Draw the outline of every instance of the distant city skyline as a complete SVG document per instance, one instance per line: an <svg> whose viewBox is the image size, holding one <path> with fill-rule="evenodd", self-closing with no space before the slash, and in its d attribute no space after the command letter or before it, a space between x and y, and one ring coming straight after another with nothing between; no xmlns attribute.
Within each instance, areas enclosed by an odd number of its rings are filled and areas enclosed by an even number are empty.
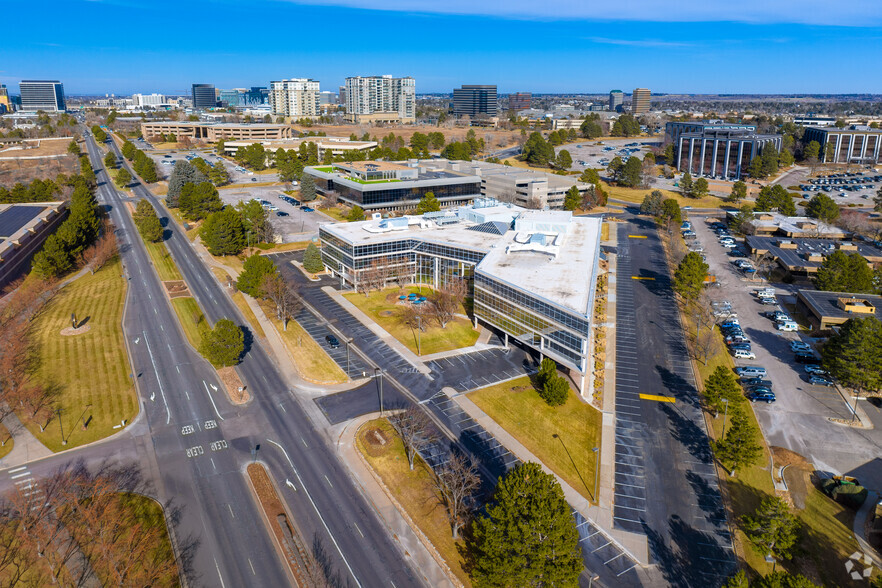
<svg viewBox="0 0 882 588"><path fill-rule="evenodd" d="M820 0L766 2L751 0L723 7L696 0L667 3L661 12L651 0L633 0L601 7L583 1L553 5L554 15L523 0L477 3L449 0L442 5L424 0L253 0L245 12L232 0L183 0L168 12L150 13L133 0L36 0L26 6L14 3L4 14L13 22L27 23L29 14L49 13L53 16L31 26L8 27L0 44L0 80L15 94L22 79L60 79L67 95L152 92L186 96L193 83L208 83L220 88L267 86L271 80L299 77L319 80L322 90L336 91L348 76L371 75L413 76L417 93L447 93L464 84L496 84L500 93L605 93L613 88L646 87L657 93L698 93L827 94L882 93L882 80L873 75L875 57L882 52L882 5L863 0L836 5ZM165 35L160 27L148 32L132 24L148 17L186 22L188 34ZM334 21L333 30L317 25Z"/></svg>

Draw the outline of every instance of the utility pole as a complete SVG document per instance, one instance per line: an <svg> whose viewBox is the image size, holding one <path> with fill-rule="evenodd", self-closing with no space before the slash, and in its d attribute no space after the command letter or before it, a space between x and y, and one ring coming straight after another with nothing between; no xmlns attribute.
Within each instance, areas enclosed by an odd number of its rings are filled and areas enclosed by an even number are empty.
<svg viewBox="0 0 882 588"><path fill-rule="evenodd" d="M599 467L599 447L593 447L592 451L595 455L595 478L594 491L593 496L596 502L599 504L599 500L597 495L598 489Z"/></svg>
<svg viewBox="0 0 882 588"><path fill-rule="evenodd" d="M418 328L418 355L422 356L421 355L421 316L417 314Z"/></svg>
<svg viewBox="0 0 882 588"><path fill-rule="evenodd" d="M381 419L384 415L383 398L382 371L379 367L375 369L375 376L378 382L379 391L380 409L380 415Z"/></svg>
<svg viewBox="0 0 882 588"><path fill-rule="evenodd" d="M62 446L67 444L63 431L63 426L61 416L61 412L62 412L60 407L59 406L56 410L57 417L58 417L61 435L61 442Z"/></svg>

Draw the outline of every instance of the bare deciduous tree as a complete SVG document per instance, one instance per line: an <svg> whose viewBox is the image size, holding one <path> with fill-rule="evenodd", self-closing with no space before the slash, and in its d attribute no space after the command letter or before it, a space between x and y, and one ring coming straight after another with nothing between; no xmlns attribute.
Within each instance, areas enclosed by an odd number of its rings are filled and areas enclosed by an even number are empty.
<svg viewBox="0 0 882 588"><path fill-rule="evenodd" d="M438 321L442 328L446 328L446 325L454 318L462 303L468 291L468 287L465 280L458 278L450 279L433 297L432 302L432 314Z"/></svg>
<svg viewBox="0 0 882 588"><path fill-rule="evenodd" d="M297 293L295 286L277 273L273 273L264 276L260 285L260 291L262 295L270 299L276 307L276 319L283 322L283 329L287 330L288 321L299 311L302 306L300 298Z"/></svg>
<svg viewBox="0 0 882 588"><path fill-rule="evenodd" d="M480 482L475 466L469 458L459 454L452 454L450 458L436 471L435 482L436 487L446 507L448 518L452 528L453 539L459 538L459 530L466 522L472 511L471 499Z"/></svg>
<svg viewBox="0 0 882 588"><path fill-rule="evenodd" d="M105 220L102 228L101 235L92 246L88 247L82 254L83 260L85 264L89 269L92 275L118 254L118 246L115 234L115 226L110 222Z"/></svg>
<svg viewBox="0 0 882 588"><path fill-rule="evenodd" d="M433 443L437 436L430 419L424 411L417 407L410 406L404 410L391 415L388 420L402 440L410 469L414 470L414 462L416 454Z"/></svg>

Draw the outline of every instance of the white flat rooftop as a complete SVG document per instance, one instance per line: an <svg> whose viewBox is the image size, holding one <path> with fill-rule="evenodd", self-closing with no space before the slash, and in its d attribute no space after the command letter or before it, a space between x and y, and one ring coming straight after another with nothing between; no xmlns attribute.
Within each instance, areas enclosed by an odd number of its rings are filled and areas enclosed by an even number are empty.
<svg viewBox="0 0 882 588"><path fill-rule="evenodd" d="M427 228L421 228L419 224L412 224L405 228L383 232L373 232L364 228L370 229L379 225L379 221L370 220L358 222L322 224L323 228L330 231L356 246L374 243L394 241L410 238L418 238L422 240L461 246L474 250L487 251L502 238L497 234L490 234L468 229L477 225L464 220L454 224L441 226L433 225Z"/></svg>
<svg viewBox="0 0 882 588"><path fill-rule="evenodd" d="M507 283L513 287L536 295L546 300L584 316L590 316L588 305L591 298L592 277L599 252L599 239L602 221L596 218L572 217L566 234L561 234L559 254L555 257L549 253L533 251L506 251L514 243L519 231L510 231L499 240L484 259L477 265L476 270L491 277Z"/></svg>

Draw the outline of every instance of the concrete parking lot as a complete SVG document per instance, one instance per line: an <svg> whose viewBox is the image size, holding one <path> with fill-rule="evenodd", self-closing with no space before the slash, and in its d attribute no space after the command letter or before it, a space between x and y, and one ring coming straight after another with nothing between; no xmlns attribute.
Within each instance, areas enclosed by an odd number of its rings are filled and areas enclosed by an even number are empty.
<svg viewBox="0 0 882 588"><path fill-rule="evenodd" d="M882 429L875 428L871 430L852 428L832 422L830 418L851 419L853 413L848 402L853 402L849 394L842 395L833 387L811 385L807 380L803 365L795 362L790 341L801 340L817 348L819 341L811 338L808 333L783 333L777 330L773 321L761 314L776 307L764 305L751 293L753 289L770 285L758 280L750 282L731 262L731 258L707 225L713 220L694 215L691 220L711 271L722 285L714 297L730 301L746 336L751 340L756 361L736 360L736 365L757 365L767 368L767 379L772 381L777 401L771 404L755 403L754 409L769 445L785 447L802 455L820 470L857 475L865 486L878 490L882 487L882 469L870 466L882 450ZM794 303L796 286L773 284L779 301ZM863 408L874 423L882 417L879 407L860 400Z"/></svg>
<svg viewBox="0 0 882 588"><path fill-rule="evenodd" d="M589 168L606 168L609 163L600 163L600 160L611 160L617 156L623 157L620 151L630 144L636 143L639 150L630 154L641 159L654 147L662 148L662 138L648 137L614 138L605 137L594 140L588 140L578 143L563 145L556 148L556 153L562 150L568 150L573 160L572 170L584 171ZM604 148L614 147L614 150L604 151ZM599 141L604 143L598 146ZM584 164L578 163L584 160Z"/></svg>
<svg viewBox="0 0 882 588"><path fill-rule="evenodd" d="M316 210L312 212L305 212L298 207L290 204L280 198L284 194L279 188L271 187L256 187L247 189L232 188L219 190L221 198L225 203L234 205L240 202L253 199L270 201L279 211L270 211L269 216L276 233L282 237L283 242L305 241L318 235L318 227L320 223L335 222L332 218ZM277 212L287 213L288 216L279 216ZM298 197L295 192L294 197Z"/></svg>

